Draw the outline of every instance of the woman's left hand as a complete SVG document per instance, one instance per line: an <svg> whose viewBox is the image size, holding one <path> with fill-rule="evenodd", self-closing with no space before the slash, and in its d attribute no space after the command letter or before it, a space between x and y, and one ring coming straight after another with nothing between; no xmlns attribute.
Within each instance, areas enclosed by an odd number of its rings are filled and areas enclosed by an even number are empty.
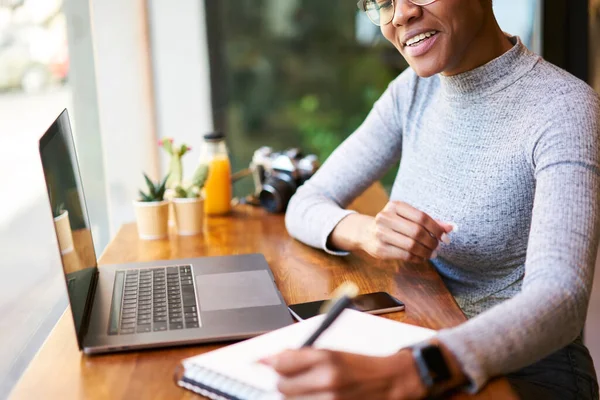
<svg viewBox="0 0 600 400"><path fill-rule="evenodd" d="M288 399L317 400L386 399L422 399L427 393L421 381L411 352L406 350L387 357L376 357L309 348L297 350L290 350L262 360L261 363L271 366L281 377L278 387L279 391Z"/></svg>

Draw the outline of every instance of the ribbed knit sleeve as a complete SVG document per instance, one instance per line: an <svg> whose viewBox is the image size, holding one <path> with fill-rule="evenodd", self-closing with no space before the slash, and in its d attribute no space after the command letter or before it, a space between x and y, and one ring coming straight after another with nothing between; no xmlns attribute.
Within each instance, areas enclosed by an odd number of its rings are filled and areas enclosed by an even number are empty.
<svg viewBox="0 0 600 400"><path fill-rule="evenodd" d="M329 236L337 224L345 217L353 212L344 208L372 184L383 176L391 166L399 160L402 149L402 124L403 103L408 101L410 84L415 73L408 69L390 84L359 128L344 141L330 156L312 178L299 188L290 201L286 214L286 226L290 235L311 246L323 249L331 254L344 255L348 253L328 249L326 245Z"/></svg>

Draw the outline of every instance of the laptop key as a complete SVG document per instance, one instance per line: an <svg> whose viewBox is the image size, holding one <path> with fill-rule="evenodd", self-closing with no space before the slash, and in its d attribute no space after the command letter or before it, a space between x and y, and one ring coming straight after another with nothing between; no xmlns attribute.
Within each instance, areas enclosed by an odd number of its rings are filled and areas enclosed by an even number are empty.
<svg viewBox="0 0 600 400"><path fill-rule="evenodd" d="M162 331L166 331L168 327L167 324L167 322L155 322L153 326L153 331L155 332Z"/></svg>
<svg viewBox="0 0 600 400"><path fill-rule="evenodd" d="M196 304L195 297L196 296L184 295L183 298L183 305L186 306L191 306Z"/></svg>
<svg viewBox="0 0 600 400"><path fill-rule="evenodd" d="M148 324L138 325L137 328L137 333L140 333L151 332L151 325L149 322Z"/></svg>
<svg viewBox="0 0 600 400"><path fill-rule="evenodd" d="M173 323L171 322L169 325L169 329L172 330L179 329L183 329L184 327L183 322L179 322Z"/></svg>

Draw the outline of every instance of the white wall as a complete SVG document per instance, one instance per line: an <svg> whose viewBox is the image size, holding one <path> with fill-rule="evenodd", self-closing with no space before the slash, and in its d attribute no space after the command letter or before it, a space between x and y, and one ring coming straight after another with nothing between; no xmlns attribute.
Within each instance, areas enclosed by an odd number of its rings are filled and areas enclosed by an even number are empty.
<svg viewBox="0 0 600 400"><path fill-rule="evenodd" d="M173 137L177 144L186 143L192 147L192 152L183 157L184 178L191 176L197 166L203 134L213 129L210 72L207 35L205 19L204 0L149 0L149 10L157 127L159 137ZM167 172L169 159L167 153L161 150L160 155L162 170Z"/></svg>
<svg viewBox="0 0 600 400"><path fill-rule="evenodd" d="M110 236L106 191L106 183L98 109L93 48L91 28L90 5L87 0L66 0L63 4L63 8L66 18L70 69L68 78L72 96L68 109L72 125L86 198L86 203L91 223L96 253L101 252L109 242Z"/></svg>
<svg viewBox="0 0 600 400"><path fill-rule="evenodd" d="M152 88L151 65L148 42L146 5L144 0L91 0L92 25L100 122L111 234L115 234L117 230L123 223L136 220L132 203L137 197L138 188L143 188L143 171L156 180L159 176L159 168L156 143L157 139L154 120L154 104Z"/></svg>

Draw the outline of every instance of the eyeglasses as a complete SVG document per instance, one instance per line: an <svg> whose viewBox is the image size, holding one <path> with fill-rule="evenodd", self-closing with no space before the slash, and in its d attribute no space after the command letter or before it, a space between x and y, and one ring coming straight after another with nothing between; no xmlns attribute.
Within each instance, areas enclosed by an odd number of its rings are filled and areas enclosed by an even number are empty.
<svg viewBox="0 0 600 400"><path fill-rule="evenodd" d="M370 20L377 26L385 25L391 22L394 16L395 7L394 0L361 0L356 4L360 10L366 13ZM407 0L411 3L418 6L425 6L437 1L435 0Z"/></svg>

